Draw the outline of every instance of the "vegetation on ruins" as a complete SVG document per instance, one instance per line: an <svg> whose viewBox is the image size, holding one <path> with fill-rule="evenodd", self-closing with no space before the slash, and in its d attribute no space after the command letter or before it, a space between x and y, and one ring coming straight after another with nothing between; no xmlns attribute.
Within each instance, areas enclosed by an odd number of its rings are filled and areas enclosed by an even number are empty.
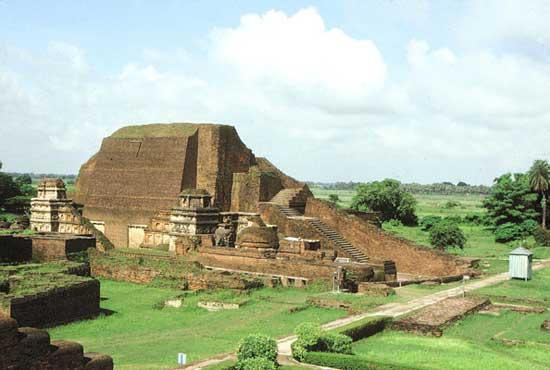
<svg viewBox="0 0 550 370"><path fill-rule="evenodd" d="M455 222L444 220L435 223L430 229L429 233L430 239L430 243L435 247L442 250L452 247L457 248L463 249L466 242L466 238L463 232Z"/></svg>
<svg viewBox="0 0 550 370"><path fill-rule="evenodd" d="M361 211L373 211L382 213L380 217L382 222L394 219L401 221L404 225L415 225L417 222L417 217L415 213L416 201L413 196L402 189L399 181L391 179L386 179L382 181L377 181L360 185L357 189L357 193L352 200L351 208Z"/></svg>
<svg viewBox="0 0 550 370"><path fill-rule="evenodd" d="M489 196L484 200L483 205L487 211L487 216L494 228L495 238L496 242L507 242L520 239L531 235L535 228L541 213L540 206L539 195L530 188L528 176L520 173L516 174L507 173L497 178Z"/></svg>
<svg viewBox="0 0 550 370"><path fill-rule="evenodd" d="M532 190L540 194L542 201L542 216L541 225L542 229L546 229L547 208L548 202L548 194L550 190L550 166L547 161L543 160L536 160L531 167L528 173L529 179L529 184Z"/></svg>

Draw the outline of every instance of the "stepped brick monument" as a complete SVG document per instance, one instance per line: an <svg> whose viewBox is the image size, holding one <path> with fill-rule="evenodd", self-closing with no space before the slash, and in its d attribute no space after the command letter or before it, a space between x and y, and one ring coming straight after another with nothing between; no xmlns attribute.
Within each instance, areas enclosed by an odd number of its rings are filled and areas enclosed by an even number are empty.
<svg viewBox="0 0 550 370"><path fill-rule="evenodd" d="M306 184L289 177L264 158L256 157L240 139L234 127L228 125L175 123L123 127L103 140L99 151L81 167L76 184L75 201L82 206L82 217L101 231L114 247L137 248L154 248L166 246L177 257L194 259L209 268L236 271L240 273L264 274L306 281L317 277L330 278L338 268L343 266L364 280L395 280L398 272L419 276L451 276L463 274L467 267L456 257L413 244L385 233L373 220L373 215L336 209L326 202L314 198ZM39 196L35 203L37 217L32 220L35 227L55 227L55 205Z"/></svg>

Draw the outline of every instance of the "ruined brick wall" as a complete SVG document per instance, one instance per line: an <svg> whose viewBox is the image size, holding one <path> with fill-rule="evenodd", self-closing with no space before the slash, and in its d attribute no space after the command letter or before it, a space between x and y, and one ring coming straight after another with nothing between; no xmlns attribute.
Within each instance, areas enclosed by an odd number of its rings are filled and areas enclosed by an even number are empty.
<svg viewBox="0 0 550 370"><path fill-rule="evenodd" d="M82 282L75 283L65 287L53 289L49 291L23 297L19 298L12 298L10 306L10 316L16 320L23 326L45 327L63 324L73 321L95 317L100 313L100 283L96 279Z"/></svg>
<svg viewBox="0 0 550 370"><path fill-rule="evenodd" d="M258 172L257 167L253 167L248 173L234 173L233 180L231 202L231 211L236 212L258 212L259 202L264 202L268 201L272 198L283 188L282 183L280 178L270 173L266 173Z"/></svg>
<svg viewBox="0 0 550 370"><path fill-rule="evenodd" d="M96 244L96 238L84 236L68 236L61 234L56 235L35 235L31 236L32 244L32 260L40 262L46 262L66 259L68 254L86 251L90 248L95 248Z"/></svg>
<svg viewBox="0 0 550 370"><path fill-rule="evenodd" d="M214 271L205 270L195 262L181 258L154 256L143 256L127 254L121 255L91 251L90 256L91 276L100 277L118 281L123 281L141 284L148 284L158 279L176 288L193 290L226 288L231 289L245 289L258 286L258 282L254 279L238 274L225 274Z"/></svg>
<svg viewBox="0 0 550 370"><path fill-rule="evenodd" d="M326 202L313 198L309 198L306 207L306 216L317 217L338 232L355 246L361 249L369 258L395 261L398 272L427 276L444 276L460 274L466 271L466 266L456 257L446 253L437 251L424 247L394 236L367 222L353 215L347 214L331 206Z"/></svg>
<svg viewBox="0 0 550 370"><path fill-rule="evenodd" d="M50 341L49 335L46 331L27 327L19 327L17 321L0 313L0 369L15 370L113 370L113 361L111 357L96 353L84 353L83 348L79 343L66 341Z"/></svg>
<svg viewBox="0 0 550 370"><path fill-rule="evenodd" d="M206 266L246 271L258 273L299 277L310 279L331 279L337 268L336 264L329 260L310 260L297 258L287 259L265 258L257 254L226 248L201 248L196 258L200 263ZM372 269L367 267L357 268L363 276L370 276ZM353 265L348 265L347 268L351 271L355 271Z"/></svg>
<svg viewBox="0 0 550 370"><path fill-rule="evenodd" d="M234 127L222 125L201 125L198 134L197 186L198 188L207 190L213 197L213 203L223 211L228 211L231 206L231 191L234 173L247 173L251 165L255 165L255 158L251 150L246 147L239 137Z"/></svg>
<svg viewBox="0 0 550 370"><path fill-rule="evenodd" d="M111 138L104 138L100 151L85 164L80 170L75 197L75 201L85 205L83 214L87 219L105 221L105 235L117 246L126 246L128 242L128 224L147 224L150 218L160 209L169 209L176 201L183 185L191 185L195 182L193 170L184 171L186 163L193 166L194 159L187 158L189 137L146 137L139 140ZM183 175L189 173L189 178Z"/></svg>
<svg viewBox="0 0 550 370"><path fill-rule="evenodd" d="M20 237L12 235L0 235L0 263L29 262L32 258L32 240L28 237Z"/></svg>

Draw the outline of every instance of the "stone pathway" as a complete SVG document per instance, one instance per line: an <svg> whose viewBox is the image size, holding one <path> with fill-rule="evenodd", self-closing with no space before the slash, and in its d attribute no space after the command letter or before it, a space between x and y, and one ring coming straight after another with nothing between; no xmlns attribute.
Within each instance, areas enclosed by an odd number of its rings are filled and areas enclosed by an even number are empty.
<svg viewBox="0 0 550 370"><path fill-rule="evenodd" d="M505 281L509 279L507 271L505 272L479 280L467 283L464 288L461 286L437 292L429 295L414 299L404 303L391 303L377 307L376 310L347 317L333 321L323 325L323 329L333 329L344 326L363 319L367 317L384 316L396 317L401 316L441 301L447 298L459 296L465 292L469 292ZM297 338L293 335L278 340L278 350L279 356L290 358L291 354L291 345ZM217 359L211 358L184 368L190 370L198 370L203 368L226 360ZM550 265L550 260L543 260L533 264L533 270L538 270Z"/></svg>

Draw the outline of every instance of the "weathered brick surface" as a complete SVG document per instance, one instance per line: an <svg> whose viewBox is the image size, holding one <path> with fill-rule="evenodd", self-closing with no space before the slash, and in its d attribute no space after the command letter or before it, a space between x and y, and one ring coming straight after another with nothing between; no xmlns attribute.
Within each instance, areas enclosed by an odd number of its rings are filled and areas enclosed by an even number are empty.
<svg viewBox="0 0 550 370"><path fill-rule="evenodd" d="M469 298L449 298L426 307L416 312L409 316L393 322L391 327L394 329L418 333L419 334L441 336L443 328L471 313L479 311L490 304L489 300L485 298L467 297Z"/></svg>
<svg viewBox="0 0 550 370"><path fill-rule="evenodd" d="M95 353L85 354L81 345L75 342L63 341L50 342L50 337L46 331L27 327L18 327L16 320L0 314L0 369L11 370L113 370L113 360L108 356Z"/></svg>
<svg viewBox="0 0 550 370"><path fill-rule="evenodd" d="M85 319L94 317L98 315L100 311L100 283L96 279L83 282L76 283L65 287L57 288L44 292L19 298L15 298L11 299L10 308L10 316L15 319L22 325L27 326L44 327L57 325L77 320Z"/></svg>
<svg viewBox="0 0 550 370"><path fill-rule="evenodd" d="M348 240L355 246L359 248L370 258L375 259L392 260L396 262L397 271L411 274L429 276L445 276L461 274L467 269L463 262L456 257L446 253L429 249L389 234L374 225L359 218L336 209L320 199L309 198L306 207L306 216L318 217Z"/></svg>
<svg viewBox="0 0 550 370"><path fill-rule="evenodd" d="M34 261L46 262L66 259L68 254L79 252L83 252L90 248L95 248L96 244L95 238L87 236L79 236L67 234L55 234L51 235L35 235L31 236L32 242L32 257Z"/></svg>
<svg viewBox="0 0 550 370"><path fill-rule="evenodd" d="M26 237L17 237L13 235L0 235L0 263L25 262L29 262L32 258L32 242L30 238Z"/></svg>
<svg viewBox="0 0 550 370"><path fill-rule="evenodd" d="M279 259L272 256L263 254L255 250L245 250L226 248L200 248L196 259L203 265L265 274L282 275L300 277L311 279L331 279L338 266L330 260L325 261L316 259L311 259L296 257L288 259ZM360 280L366 280L372 277L373 271L371 267L362 265L345 264L344 266L349 272L357 275Z"/></svg>
<svg viewBox="0 0 550 370"><path fill-rule="evenodd" d="M205 270L196 262L173 257L148 256L144 257L128 255L122 260L107 253L98 252L90 254L91 275L95 277L101 277L114 280L131 282L139 284L149 284L156 278L177 282L181 289L195 290L225 288L234 289L246 289L259 286L258 280L241 274L230 274L214 271ZM142 266L142 257L151 260L157 259L163 263L156 266Z"/></svg>

